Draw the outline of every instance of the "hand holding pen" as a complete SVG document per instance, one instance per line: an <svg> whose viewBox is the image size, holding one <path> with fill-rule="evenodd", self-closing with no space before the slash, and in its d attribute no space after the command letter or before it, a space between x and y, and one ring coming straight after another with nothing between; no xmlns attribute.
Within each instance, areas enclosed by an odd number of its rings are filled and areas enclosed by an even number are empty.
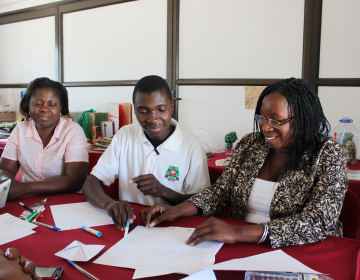
<svg viewBox="0 0 360 280"><path fill-rule="evenodd" d="M136 218L136 217L133 213L133 209L128 201L123 201L119 200L121 201L113 201L105 205L104 209L108 212L107 213L112 219L116 227L122 231L125 231L126 226L128 219L131 225Z"/></svg>

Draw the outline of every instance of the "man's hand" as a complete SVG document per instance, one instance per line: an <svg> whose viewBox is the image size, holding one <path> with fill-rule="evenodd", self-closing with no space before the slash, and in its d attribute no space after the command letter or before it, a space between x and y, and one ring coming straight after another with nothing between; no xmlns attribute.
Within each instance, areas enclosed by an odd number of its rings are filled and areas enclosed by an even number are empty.
<svg viewBox="0 0 360 280"><path fill-rule="evenodd" d="M212 240L215 241L223 242L228 244L232 244L239 241L238 239L239 231L240 227L233 226L221 220L211 217L205 222L196 227L194 231L191 235L186 242L186 244L194 246L206 241Z"/></svg>
<svg viewBox="0 0 360 280"><path fill-rule="evenodd" d="M133 209L128 201L114 201L105 205L105 209L107 213L112 219L116 227L122 231L124 231L126 226L127 220L128 218L131 225L136 218L136 217L133 213Z"/></svg>
<svg viewBox="0 0 360 280"><path fill-rule="evenodd" d="M137 184L137 188L145 195L150 195L154 197L166 197L166 192L168 188L161 184L156 178L153 174L145 174L147 175L142 175L135 178L129 181L129 184L135 183Z"/></svg>
<svg viewBox="0 0 360 280"><path fill-rule="evenodd" d="M178 216L178 212L176 211L175 207L170 206L161 204L155 204L154 206L147 208L143 209L140 211L140 215L142 220L146 226L147 227L152 227L164 221L171 221L175 220Z"/></svg>
<svg viewBox="0 0 360 280"><path fill-rule="evenodd" d="M16 180L11 180L11 183L7 199L7 201L11 201L15 200L20 197L26 195L26 188L21 184L23 183ZM0 184L6 181L5 179L4 181L0 182Z"/></svg>
<svg viewBox="0 0 360 280"><path fill-rule="evenodd" d="M22 256L18 250L14 248L8 248L5 253L5 257L18 263L22 268L23 272L30 275L33 280L41 280L42 278L36 274L36 268L35 264L31 261Z"/></svg>

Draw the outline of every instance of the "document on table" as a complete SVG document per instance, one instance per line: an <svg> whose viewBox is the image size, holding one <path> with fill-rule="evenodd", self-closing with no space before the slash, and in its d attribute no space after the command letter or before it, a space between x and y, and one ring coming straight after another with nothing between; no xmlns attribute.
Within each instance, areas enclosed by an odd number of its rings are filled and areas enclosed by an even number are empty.
<svg viewBox="0 0 360 280"><path fill-rule="evenodd" d="M183 246L184 248L182 252L174 261L170 266L161 268L148 270L136 269L132 279L134 279L164 275L172 273L177 273L191 275L199 270L211 265L215 263L215 254L219 251L223 244L223 243L212 241L207 241L200 244L196 246L190 246L185 244L185 240L190 236L194 229L195 228L185 228L175 227L175 230L182 233L184 240Z"/></svg>
<svg viewBox="0 0 360 280"><path fill-rule="evenodd" d="M159 227L149 228L138 226L130 232L127 238L123 238L100 257L93 263L106 265L139 269L138 278L172 273L177 272L187 273L182 271L190 266L193 261L195 266L200 267L192 270L194 272L206 266L210 262L215 263L212 257L221 245L216 244L215 246L211 243L193 247L185 244L186 239L190 236L194 229L174 227L163 228ZM199 266L202 261L203 265Z"/></svg>
<svg viewBox="0 0 360 280"><path fill-rule="evenodd" d="M359 181L360 179L360 170L352 170L348 169L347 174L349 180L355 180Z"/></svg>
<svg viewBox="0 0 360 280"><path fill-rule="evenodd" d="M81 203L76 203L57 205L52 205L50 206L55 223L56 226L63 230L68 230L80 228L83 226L93 227L102 225L113 224L112 218L108 216L105 210L99 208L94 206L87 202L79 202Z"/></svg>
<svg viewBox="0 0 360 280"><path fill-rule="evenodd" d="M244 258L240 258L227 261L210 266L205 269L214 270L222 270L245 271L273 271L294 272L314 274L323 274L306 266L294 258L290 256L281 250L277 250L252 256Z"/></svg>
<svg viewBox="0 0 360 280"><path fill-rule="evenodd" d="M0 215L0 245L19 239L32 234L36 232L31 229L38 227L36 225L25 221L18 218L7 213Z"/></svg>
<svg viewBox="0 0 360 280"><path fill-rule="evenodd" d="M5 206L9 191L11 183L11 179L9 179L7 180L1 184L0 185L0 209L4 207Z"/></svg>

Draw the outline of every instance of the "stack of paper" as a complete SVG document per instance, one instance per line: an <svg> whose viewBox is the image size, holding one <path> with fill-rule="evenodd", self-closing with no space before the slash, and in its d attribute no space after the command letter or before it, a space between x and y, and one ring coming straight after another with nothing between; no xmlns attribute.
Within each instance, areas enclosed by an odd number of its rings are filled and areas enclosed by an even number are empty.
<svg viewBox="0 0 360 280"><path fill-rule="evenodd" d="M215 263L215 255L224 243L208 241L196 246L189 246L184 243L192 233L194 229L190 228L171 227L165 228L149 228L138 226L129 234L127 238L123 238L93 263L113 266L131 268L136 269L133 279L175 273L190 274Z"/></svg>
<svg viewBox="0 0 360 280"><path fill-rule="evenodd" d="M0 245L19 239L32 234L36 232L31 229L38 227L36 225L25 221L18 218L7 213L0 215Z"/></svg>

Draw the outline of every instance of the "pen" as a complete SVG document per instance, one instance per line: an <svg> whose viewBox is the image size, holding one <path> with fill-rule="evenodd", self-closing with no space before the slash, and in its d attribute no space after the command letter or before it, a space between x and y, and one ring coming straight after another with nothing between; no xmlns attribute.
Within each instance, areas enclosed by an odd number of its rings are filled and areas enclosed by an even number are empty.
<svg viewBox="0 0 360 280"><path fill-rule="evenodd" d="M101 232L85 226L82 226L82 229L98 237L101 237L102 233Z"/></svg>
<svg viewBox="0 0 360 280"><path fill-rule="evenodd" d="M36 211L34 211L27 219L28 222L32 220L33 218L37 216L38 212Z"/></svg>
<svg viewBox="0 0 360 280"><path fill-rule="evenodd" d="M37 221L37 219L41 216L45 209L45 207L42 207L35 218L34 217L33 221Z"/></svg>
<svg viewBox="0 0 360 280"><path fill-rule="evenodd" d="M82 273L90 278L90 279L95 280L100 280L94 276L77 265L73 262L69 260L67 260L70 265L75 268Z"/></svg>
<svg viewBox="0 0 360 280"><path fill-rule="evenodd" d="M124 238L126 238L128 234L129 229L130 225L129 220L128 218L127 221L125 229L125 233Z"/></svg>
<svg viewBox="0 0 360 280"><path fill-rule="evenodd" d="M34 213L34 210L29 207L23 203L21 202L18 203L32 213Z"/></svg>
<svg viewBox="0 0 360 280"><path fill-rule="evenodd" d="M41 226L57 231L61 231L61 229L55 226L51 226L46 224L35 221L30 221L33 223L37 225Z"/></svg>

